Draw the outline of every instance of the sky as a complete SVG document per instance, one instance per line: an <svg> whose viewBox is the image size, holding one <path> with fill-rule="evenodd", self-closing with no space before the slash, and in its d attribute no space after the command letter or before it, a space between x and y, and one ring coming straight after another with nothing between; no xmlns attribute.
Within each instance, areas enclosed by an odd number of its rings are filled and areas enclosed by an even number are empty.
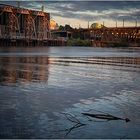
<svg viewBox="0 0 140 140"><path fill-rule="evenodd" d="M20 1L20 5L25 8L29 8L39 10L41 10L42 5L44 5L45 9L44 11L48 12L51 14L51 18L53 19L60 25L70 24L73 28L74 27L78 28L79 26L84 28L88 27L88 21L90 26L93 23L98 23L103 24L108 27L115 27L117 21L117 26L123 26L123 18L124 20L124 26L135 26L137 20L137 26L140 26L140 1L90 1L77 1L79 0L73 1L65 1L67 0L60 1L62 0L56 1L52 0L50 1ZM18 2L14 1L0 1L0 3L8 4L16 6Z"/></svg>

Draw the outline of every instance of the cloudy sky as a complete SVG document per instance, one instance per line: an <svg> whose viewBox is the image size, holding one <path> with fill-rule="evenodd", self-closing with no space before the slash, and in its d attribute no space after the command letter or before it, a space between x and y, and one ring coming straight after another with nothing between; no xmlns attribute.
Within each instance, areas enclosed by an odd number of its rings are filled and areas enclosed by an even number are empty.
<svg viewBox="0 0 140 140"><path fill-rule="evenodd" d="M104 25L108 27L111 26L116 26L116 20L119 27L123 25L123 18L125 22L124 26L135 26L136 24L136 19L137 21L137 25L140 26L140 1L65 1L67 0L60 1L62 0L57 1L51 0L53 1L22 1L21 0L20 5L26 8L30 8L40 10L42 5L44 5L46 11L51 13L51 17L60 25L61 23L62 25L69 24L73 27L80 27L78 26L84 27L88 27L88 21L90 25L91 24L97 22L102 24L104 21ZM10 4L13 5L17 5L17 2L13 1L0 1L0 3Z"/></svg>

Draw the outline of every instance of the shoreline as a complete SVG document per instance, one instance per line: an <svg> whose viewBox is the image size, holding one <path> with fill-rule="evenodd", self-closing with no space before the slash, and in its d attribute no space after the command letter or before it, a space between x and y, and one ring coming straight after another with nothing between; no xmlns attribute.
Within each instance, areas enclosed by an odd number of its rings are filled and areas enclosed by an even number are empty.
<svg viewBox="0 0 140 140"><path fill-rule="evenodd" d="M105 48L111 49L109 48L114 49L129 49L140 50L140 46L136 47L131 47L133 46L127 47L101 47L87 46L0 46L0 48L39 48L37 47L44 48L51 48L52 47L61 48L65 47L66 48L98 48L102 49L100 48L107 49Z"/></svg>

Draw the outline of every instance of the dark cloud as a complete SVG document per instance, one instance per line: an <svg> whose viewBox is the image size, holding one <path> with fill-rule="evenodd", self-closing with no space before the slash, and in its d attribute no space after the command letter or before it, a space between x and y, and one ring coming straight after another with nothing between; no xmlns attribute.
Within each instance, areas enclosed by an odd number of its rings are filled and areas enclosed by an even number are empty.
<svg viewBox="0 0 140 140"><path fill-rule="evenodd" d="M106 19L118 20L122 20L122 18L125 18L125 20L130 20L139 19L140 13L138 10L140 9L140 1L117 1L106 1L108 2L102 1L79 1L73 2L75 1L67 2L60 2L56 1L58 2L43 2L42 5L43 3L46 7L46 8L54 10L55 12L52 13L52 16L59 16L63 17L79 19L93 21L93 20ZM33 5L37 5L38 2L36 2L36 4ZM95 16L94 12L95 13L97 14ZM108 14L107 12L108 10ZM89 12L90 14L88 14ZM93 14L91 14L92 12Z"/></svg>
<svg viewBox="0 0 140 140"><path fill-rule="evenodd" d="M57 10L58 11L51 14L54 16L61 16L69 18L73 18L91 21L95 20L104 19L121 20L121 22L123 18L130 21L137 19L138 21L140 18L140 2L138 1L131 2L129 1L121 1L115 2L117 1L110 1L106 2L102 1L97 2L97 1L83 1L79 2L60 2L52 3L50 2L45 6L53 10ZM95 12L97 14L94 14ZM88 14L89 12L90 14ZM91 14L92 12L93 14Z"/></svg>
<svg viewBox="0 0 140 140"><path fill-rule="evenodd" d="M36 9L41 9L41 5L44 5L46 10L49 12L50 9L50 11L52 16L62 17L67 18L75 19L79 19L87 21L87 20L90 21L102 19L123 20L121 19L124 19L130 21L135 20L139 20L140 18L140 1L21 1L21 5L24 7ZM16 1L3 1L3 3L14 5L18 4L17 3Z"/></svg>
<svg viewBox="0 0 140 140"><path fill-rule="evenodd" d="M71 11L88 11L86 10L92 11L94 10L101 11L113 9L125 9L136 8L140 8L140 2L138 1L126 1L128 2L124 1L75 1L77 2L71 1L73 2L58 2L54 3L48 2L48 6L54 9L56 9L66 11L66 10ZM65 7L62 6L65 5Z"/></svg>

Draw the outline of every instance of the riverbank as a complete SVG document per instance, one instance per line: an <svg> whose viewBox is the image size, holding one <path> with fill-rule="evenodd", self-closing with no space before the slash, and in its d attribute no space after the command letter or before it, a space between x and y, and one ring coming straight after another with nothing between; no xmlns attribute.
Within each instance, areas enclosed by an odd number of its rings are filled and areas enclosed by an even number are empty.
<svg viewBox="0 0 140 140"><path fill-rule="evenodd" d="M85 40L78 38L79 39L70 38L72 39L68 39L67 42L67 46L79 46L90 47L88 46L95 47L105 47L120 48L127 48L132 47L133 49L133 45L135 48L139 48L140 46L140 44L138 44L134 43L134 44L127 42L123 41L125 42L108 42L98 41L86 39Z"/></svg>
<svg viewBox="0 0 140 140"><path fill-rule="evenodd" d="M91 41L89 40L84 40L77 38L79 39L68 39L67 44L67 46L91 46Z"/></svg>

